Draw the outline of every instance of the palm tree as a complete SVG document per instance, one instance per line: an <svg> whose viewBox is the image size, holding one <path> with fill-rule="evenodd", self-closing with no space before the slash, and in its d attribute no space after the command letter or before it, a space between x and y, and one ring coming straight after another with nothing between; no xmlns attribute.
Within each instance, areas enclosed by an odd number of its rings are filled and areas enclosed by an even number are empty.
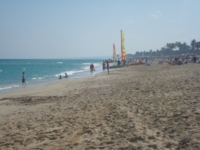
<svg viewBox="0 0 200 150"><path fill-rule="evenodd" d="M197 41L195 46L196 48L198 53L200 46L200 41L198 43Z"/></svg>
<svg viewBox="0 0 200 150"><path fill-rule="evenodd" d="M187 48L187 44L184 42L182 45L182 50L185 54Z"/></svg>
<svg viewBox="0 0 200 150"><path fill-rule="evenodd" d="M182 42L177 42L175 43L176 47L178 47L180 50L181 43Z"/></svg>
<svg viewBox="0 0 200 150"><path fill-rule="evenodd" d="M177 43L167 43L166 47L171 50L175 49L177 47L176 44Z"/></svg>
<svg viewBox="0 0 200 150"><path fill-rule="evenodd" d="M171 46L170 42L169 44L168 42L166 45L167 48L170 48Z"/></svg>

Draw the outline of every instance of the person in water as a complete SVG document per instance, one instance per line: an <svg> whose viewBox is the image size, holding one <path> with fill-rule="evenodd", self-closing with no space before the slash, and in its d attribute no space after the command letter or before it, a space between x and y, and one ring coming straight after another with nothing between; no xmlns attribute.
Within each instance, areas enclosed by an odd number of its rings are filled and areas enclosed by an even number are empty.
<svg viewBox="0 0 200 150"><path fill-rule="evenodd" d="M59 79L62 79L62 76L60 74Z"/></svg>
<svg viewBox="0 0 200 150"><path fill-rule="evenodd" d="M66 72L65 74L65 78L68 78L68 76Z"/></svg>
<svg viewBox="0 0 200 150"><path fill-rule="evenodd" d="M25 73L23 71L22 76L22 84L26 84L25 79Z"/></svg>
<svg viewBox="0 0 200 150"><path fill-rule="evenodd" d="M93 63L90 65L90 71L92 74L94 70L95 71Z"/></svg>

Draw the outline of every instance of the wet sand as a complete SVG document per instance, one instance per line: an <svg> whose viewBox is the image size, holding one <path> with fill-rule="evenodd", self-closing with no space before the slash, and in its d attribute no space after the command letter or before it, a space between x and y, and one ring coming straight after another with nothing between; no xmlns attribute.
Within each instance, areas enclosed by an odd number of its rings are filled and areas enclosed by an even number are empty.
<svg viewBox="0 0 200 150"><path fill-rule="evenodd" d="M52 84L45 86L6 93L0 95L0 150L17 149L21 150L24 149L65 150L70 149L80 150L85 149L119 149L124 150L149 149L168 150L189 149L200 150L200 64L190 64L178 66L160 65L155 63L150 66L130 66L112 70L109 75L105 72L93 76L71 81L65 81Z"/></svg>

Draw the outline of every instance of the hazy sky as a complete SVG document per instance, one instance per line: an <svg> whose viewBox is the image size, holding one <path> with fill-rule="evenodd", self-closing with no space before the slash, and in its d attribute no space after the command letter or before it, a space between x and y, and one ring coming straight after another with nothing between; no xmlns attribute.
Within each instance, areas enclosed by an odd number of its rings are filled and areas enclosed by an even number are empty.
<svg viewBox="0 0 200 150"><path fill-rule="evenodd" d="M0 0L0 58L65 58L82 57L105 56L112 56L112 46L114 42L115 44L118 55L120 52L120 30L123 30L125 37L125 45L127 53L134 53L137 51L145 51L159 49L169 43L179 41L189 44L193 38L200 42L200 0L57 0Z"/></svg>

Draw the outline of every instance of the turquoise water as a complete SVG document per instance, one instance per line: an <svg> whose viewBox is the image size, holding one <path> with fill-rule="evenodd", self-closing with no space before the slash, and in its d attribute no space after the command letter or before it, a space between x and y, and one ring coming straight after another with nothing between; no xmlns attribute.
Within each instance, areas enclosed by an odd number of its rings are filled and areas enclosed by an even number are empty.
<svg viewBox="0 0 200 150"><path fill-rule="evenodd" d="M100 72L102 71L101 64L102 60L94 59L0 59L0 93L20 88L23 88L24 86L28 87L46 84L53 82L58 80L59 75L65 76L64 75L65 71L68 75L69 79L73 79L91 75L90 73L89 66L92 62L94 64L95 68L95 74ZM25 72L26 85L22 85L22 72Z"/></svg>

